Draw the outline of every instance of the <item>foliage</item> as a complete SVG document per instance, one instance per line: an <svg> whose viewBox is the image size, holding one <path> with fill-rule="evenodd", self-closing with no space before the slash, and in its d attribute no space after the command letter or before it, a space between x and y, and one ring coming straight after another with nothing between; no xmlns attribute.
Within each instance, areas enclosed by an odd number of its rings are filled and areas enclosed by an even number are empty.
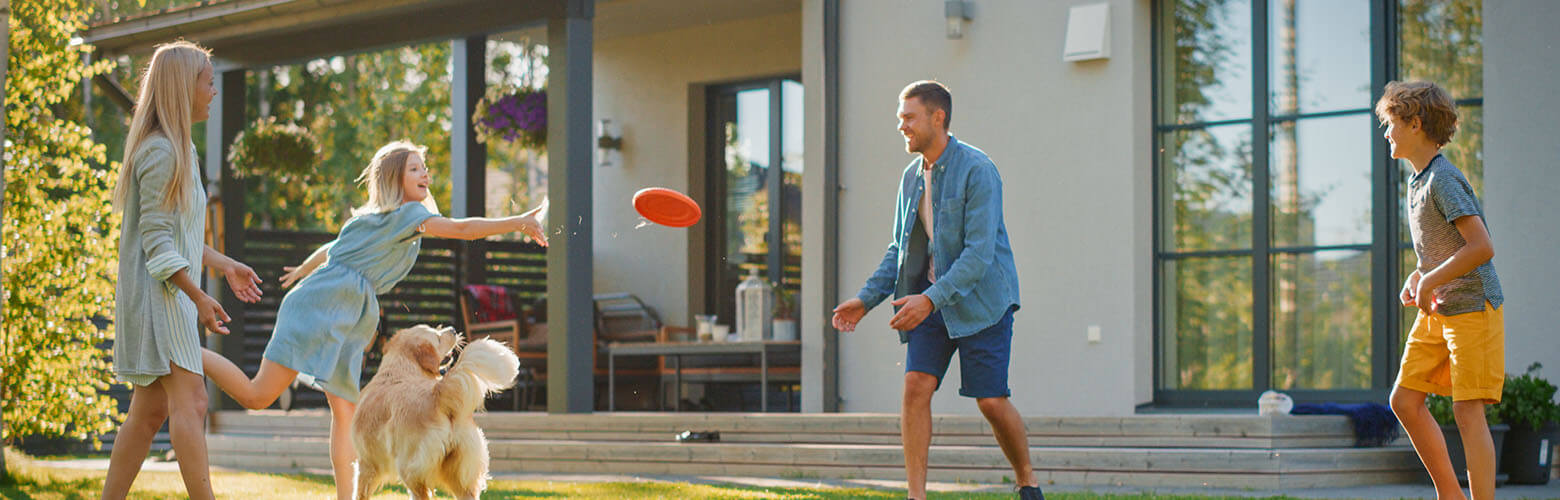
<svg viewBox="0 0 1560 500"><path fill-rule="evenodd" d="M773 307L773 315L775 319L796 319L796 290L784 286L779 282L770 282L775 294L775 299Z"/></svg>
<svg viewBox="0 0 1560 500"><path fill-rule="evenodd" d="M522 146L519 142L493 141L486 143L488 170L486 215L493 217L517 215L538 204L546 192L546 149ZM489 87L508 85L520 87L538 88L546 83L548 46L525 37L514 39L489 39L487 46L488 59L486 81ZM493 237L499 239L521 239L521 233L509 233Z"/></svg>
<svg viewBox="0 0 1560 500"><path fill-rule="evenodd" d="M1517 376L1507 375L1503 388L1502 401L1499 406L1502 420L1514 425L1527 425L1536 431L1548 423L1560 421L1560 406L1555 403L1556 386L1540 376L1541 364L1534 361L1523 375Z"/></svg>
<svg viewBox="0 0 1560 500"><path fill-rule="evenodd" d="M1452 398L1446 396L1431 394L1426 397L1426 404L1432 416L1439 425L1446 426L1455 426L1456 422L1454 414ZM1485 404L1484 407L1486 420L1489 425L1497 425L1505 422L1502 417L1501 410L1502 404Z"/></svg>
<svg viewBox="0 0 1560 500"><path fill-rule="evenodd" d="M435 178L431 191L440 207L449 208L451 185L446 168L450 157L450 45L444 41L367 53L323 58L296 65L272 67L248 72L246 93L255 101L246 106L249 120L267 116L301 125L313 134L321 148L312 182L284 182L278 178L261 177L244 180L247 228L336 231L347 218L351 208L362 203L366 196L354 181L378 148L393 140L404 139L427 147L427 163Z"/></svg>
<svg viewBox="0 0 1560 500"><path fill-rule="evenodd" d="M239 133L232 144L228 159L235 174L240 178L277 177L280 182L314 182L315 164L320 151L317 142L309 130L294 124L281 124L273 117L265 117L255 121L247 130Z"/></svg>
<svg viewBox="0 0 1560 500"><path fill-rule="evenodd" d="M114 401L101 391L109 387L110 366L103 346L111 336L106 319L112 315L119 219L109 206L118 163L108 161L104 146L92 141L91 130L82 125L79 83L110 70L112 62L83 63L92 46L70 43L82 28L92 6L85 0L27 0L12 3L5 106L6 140L4 147L5 186L3 231L4 325L0 340L0 406L5 441L24 436L91 438L112 430L118 417Z"/></svg>
<svg viewBox="0 0 1560 500"><path fill-rule="evenodd" d="M501 139L507 142L518 142L523 148L542 149L546 147L547 131L547 98L545 89L500 85L492 87L478 103L473 118L473 126L480 142L487 143Z"/></svg>

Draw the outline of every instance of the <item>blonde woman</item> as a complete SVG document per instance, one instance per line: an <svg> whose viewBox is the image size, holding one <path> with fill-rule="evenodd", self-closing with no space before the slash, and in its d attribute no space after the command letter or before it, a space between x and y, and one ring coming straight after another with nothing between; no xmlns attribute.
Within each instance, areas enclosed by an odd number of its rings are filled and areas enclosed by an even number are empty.
<svg viewBox="0 0 1560 500"><path fill-rule="evenodd" d="M123 214L116 299L114 366L115 376L134 385L129 413L116 434L102 498L119 499L126 497L158 429L169 420L171 440L189 498L213 499L204 433L207 399L202 373L200 329L226 334L228 317L220 305L197 286L203 265L222 272L237 297L250 303L260 300L259 279L252 270L204 245L206 197L200 184L191 132L192 123L206 120L215 90L208 50L182 41L158 46L142 77L114 197L115 208Z"/></svg>
<svg viewBox="0 0 1560 500"><path fill-rule="evenodd" d="M337 239L317 249L305 262L282 277L283 286L298 285L284 297L258 373L251 381L235 364L211 350L203 351L208 374L224 392L249 409L267 408L295 378L325 392L331 412L330 451L339 499L352 499L355 452L351 444L350 426L358 398L363 354L375 335L379 319L377 295L386 293L408 274L417 258L422 236L472 240L517 230L546 245L541 223L547 202L525 214L503 218L441 218L428 190L432 178L424 158L426 148L399 140L379 149L357 180L368 190L368 199L343 226Z"/></svg>

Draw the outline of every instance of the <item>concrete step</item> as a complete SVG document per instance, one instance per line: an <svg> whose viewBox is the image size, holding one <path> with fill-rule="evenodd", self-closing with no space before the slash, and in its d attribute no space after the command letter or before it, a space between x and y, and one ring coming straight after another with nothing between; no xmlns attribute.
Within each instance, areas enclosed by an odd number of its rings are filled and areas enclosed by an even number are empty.
<svg viewBox="0 0 1560 500"><path fill-rule="evenodd" d="M505 412L478 415L478 421L490 438L523 440L634 441L661 442L684 430L719 431L725 443L856 444L898 445L899 437L898 415L882 414L619 413L558 416L541 413ZM1245 449L1348 448L1354 444L1352 427L1345 416L1263 417L1252 415L1145 415L1126 417L1036 417L1025 419L1031 443L1037 446ZM322 409L286 412L266 410L247 412L218 412L214 414L215 432L249 435L326 435L329 421ZM959 446L994 445L988 423L979 416L935 416L933 444Z"/></svg>
<svg viewBox="0 0 1560 500"><path fill-rule="evenodd" d="M1153 486L1198 486L1276 488L1369 484L1417 480L1420 469L1411 449L1402 446L1382 448L1307 448L1275 450L1183 448L1069 447L1032 446L1032 461L1042 480L1062 484ZM699 475L731 475L790 478L873 479L903 479L901 449L896 445L766 443L701 443L491 439L493 474L528 472ZM329 467L328 442L323 436L272 436L215 434L208 439L213 464L255 470L292 470ZM998 482L1013 476L999 448L992 446L933 445L930 456L932 480Z"/></svg>

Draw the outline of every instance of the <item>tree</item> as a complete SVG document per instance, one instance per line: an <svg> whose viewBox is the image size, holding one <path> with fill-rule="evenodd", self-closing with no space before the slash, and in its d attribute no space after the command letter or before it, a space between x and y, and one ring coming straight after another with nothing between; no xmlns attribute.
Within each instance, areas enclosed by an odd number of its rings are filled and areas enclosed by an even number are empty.
<svg viewBox="0 0 1560 500"><path fill-rule="evenodd" d="M0 57L0 88L4 88L8 66L10 13L9 0L0 0L0 45L5 47L5 57ZM3 449L0 449L0 483L6 482L8 478ZM5 177L2 170L0 170L0 205L3 205L4 195ZM0 126L0 144L5 143L5 128ZM4 295L5 283L2 275L0 275L0 295ZM6 399L5 387L0 384L0 400ZM4 419L0 417L0 435L5 435ZM4 345L4 336L0 334L0 352L5 352ZM0 362L0 379L3 379L5 366ZM5 100L4 95L0 95L0 109L3 109ZM3 302L0 302L0 312L4 309ZM0 213L0 221L4 221L4 216Z"/></svg>
<svg viewBox="0 0 1560 500"><path fill-rule="evenodd" d="M5 120L6 124L3 241L5 282L0 364L0 418L6 443L20 436L67 437L97 440L96 436L113 429L118 417L114 401L101 391L109 387L110 367L106 353L98 347L110 338L107 319L112 313L119 220L110 209L110 194L117 163L107 161L104 147L90 139L91 130L82 125L79 84L110 69L110 62L84 63L91 46L71 43L92 9L85 0L26 0L11 5L7 66L11 70L5 83Z"/></svg>

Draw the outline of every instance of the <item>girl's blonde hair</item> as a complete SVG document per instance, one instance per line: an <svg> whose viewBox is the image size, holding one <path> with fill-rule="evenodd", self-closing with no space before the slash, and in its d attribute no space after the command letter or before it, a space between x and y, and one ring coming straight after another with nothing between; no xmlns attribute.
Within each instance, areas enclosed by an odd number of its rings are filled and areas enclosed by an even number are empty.
<svg viewBox="0 0 1560 500"><path fill-rule="evenodd" d="M352 210L353 216L375 213L386 213L398 208L405 202L404 182L406 166L410 158L414 155L426 165L426 147L402 140L389 143L379 149L357 179L368 191L368 199L366 203ZM438 209L431 193L421 202L431 213L438 214Z"/></svg>
<svg viewBox="0 0 1560 500"><path fill-rule="evenodd" d="M159 45L140 79L138 93L113 198L116 208L122 208L131 198L130 187L135 174L134 159L138 149L154 135L161 135L172 143L175 168L164 191L163 208L181 209L197 182L191 175L193 104L200 89L196 88L199 74L210 65L209 50L193 43L181 40Z"/></svg>

